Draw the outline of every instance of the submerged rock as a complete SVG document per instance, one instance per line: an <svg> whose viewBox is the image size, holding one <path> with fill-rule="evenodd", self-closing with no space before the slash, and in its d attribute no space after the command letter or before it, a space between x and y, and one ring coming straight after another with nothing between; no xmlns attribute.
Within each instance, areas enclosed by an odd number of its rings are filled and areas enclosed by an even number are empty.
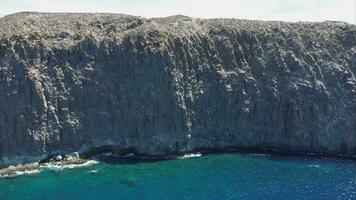
<svg viewBox="0 0 356 200"><path fill-rule="evenodd" d="M294 23L254 21L230 19L196 19L183 16L150 19L118 14L68 14L19 13L0 18L0 165L34 162L59 154L63 155L73 152L85 153L118 152L160 156L190 152L195 150L233 148L237 147L275 149L289 151L356 155L356 81L355 77L356 51L356 25L339 22L309 23L305 22Z"/></svg>

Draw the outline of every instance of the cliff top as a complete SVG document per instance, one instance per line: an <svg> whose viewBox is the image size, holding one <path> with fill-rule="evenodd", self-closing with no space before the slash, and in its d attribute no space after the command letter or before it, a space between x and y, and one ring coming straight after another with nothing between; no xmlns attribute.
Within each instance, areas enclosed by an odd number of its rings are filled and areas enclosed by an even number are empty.
<svg viewBox="0 0 356 200"><path fill-rule="evenodd" d="M19 12L0 18L0 35L14 34L19 35L33 33L37 33L41 35L47 35L58 34L59 32L78 33L91 33L96 34L106 32L107 34L111 30L115 30L115 32L121 32L143 26L157 25L161 28L171 28L183 30L188 27L193 28L210 28L214 26L223 26L228 27L232 26L243 29L250 30L258 30L272 28L309 28L316 28L320 30L331 28L356 28L356 26L345 22L336 22L332 21L318 22L298 22L264 21L218 18L220 19L206 19L192 18L187 16L179 15L171 16L163 18L147 18L136 16L122 14L102 13L50 13L28 12Z"/></svg>
<svg viewBox="0 0 356 200"><path fill-rule="evenodd" d="M341 32L347 32L348 35L356 34L356 26L345 22L333 22L329 21L323 22L296 22L298 23L275 21L264 21L233 19L205 19L195 18L179 15L171 16L163 18L147 18L136 16L121 14L99 13L49 13L27 12L20 12L0 18L0 38L19 38L28 41L41 41L47 44L53 44L63 46L67 46L79 41L88 36L100 40L107 38L114 38L119 39L128 34L140 32L150 32L171 35L181 35L194 33L203 34L212 34L223 35L238 31L254 32L266 35L272 35L277 32L281 35L287 35L294 37L301 34L305 34L322 42L323 38L328 38L332 35L340 35Z"/></svg>

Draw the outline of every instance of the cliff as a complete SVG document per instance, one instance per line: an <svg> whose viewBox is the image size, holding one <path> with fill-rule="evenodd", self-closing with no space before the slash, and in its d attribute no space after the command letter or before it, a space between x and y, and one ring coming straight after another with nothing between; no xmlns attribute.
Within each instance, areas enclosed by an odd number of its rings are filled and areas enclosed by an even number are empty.
<svg viewBox="0 0 356 200"><path fill-rule="evenodd" d="M356 155L356 25L339 22L307 23L268 22L230 19L196 19L183 16L150 19L118 14L69 14L17 13L0 19L0 165L5 165L38 161L57 154L64 154L77 151L83 154L105 151L132 152L144 155L163 156L205 149L246 148L276 148L288 151Z"/></svg>

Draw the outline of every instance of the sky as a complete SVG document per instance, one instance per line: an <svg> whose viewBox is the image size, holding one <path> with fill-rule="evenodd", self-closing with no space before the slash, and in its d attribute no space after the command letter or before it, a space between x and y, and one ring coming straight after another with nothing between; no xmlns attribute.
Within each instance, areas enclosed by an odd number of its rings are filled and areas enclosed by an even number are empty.
<svg viewBox="0 0 356 200"><path fill-rule="evenodd" d="M249 19L264 20L297 21L324 21L328 20L337 21L343 21L356 24L356 0L0 0L0 16L2 16L16 12L23 11L62 12L101 12L120 13L143 16L144 17L162 17L179 14L201 18L230 18Z"/></svg>

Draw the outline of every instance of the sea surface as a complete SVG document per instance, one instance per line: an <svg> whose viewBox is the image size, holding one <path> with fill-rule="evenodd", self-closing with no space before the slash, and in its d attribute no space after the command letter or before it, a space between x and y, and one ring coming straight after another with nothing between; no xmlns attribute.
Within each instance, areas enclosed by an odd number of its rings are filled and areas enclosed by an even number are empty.
<svg viewBox="0 0 356 200"><path fill-rule="evenodd" d="M356 162L354 161L331 158L300 157L286 156L274 156L266 154L212 154L199 157L143 162L134 158L125 158L101 157L99 163L86 167L70 169L45 169L38 173L10 178L0 178L0 200L65 200L82 199L86 200L153 199L157 200L164 199L170 200L189 199L207 200L230 199L264 199L268 200L285 199L319 199L324 200L328 199L351 200L356 199Z"/></svg>

